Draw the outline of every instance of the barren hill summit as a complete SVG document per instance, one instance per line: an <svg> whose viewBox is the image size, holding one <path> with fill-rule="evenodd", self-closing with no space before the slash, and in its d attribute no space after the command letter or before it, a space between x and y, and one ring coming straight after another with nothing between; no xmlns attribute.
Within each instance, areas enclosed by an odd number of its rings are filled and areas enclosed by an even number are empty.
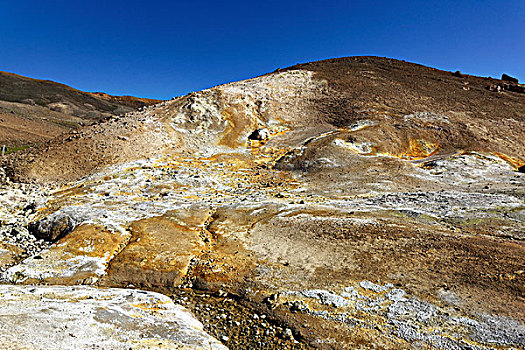
<svg viewBox="0 0 525 350"><path fill-rule="evenodd" d="M13 175L18 179L49 181L73 180L108 165L158 154L208 152L210 147L226 147L232 149L249 145L248 135L257 129L268 129L272 140L287 146L296 145L314 135L328 131L343 133L359 124L370 123L372 127L359 133L359 138L374 138L372 152L415 157L459 151L486 151L506 154L518 166L525 157L525 148L522 133L525 117L525 94L510 91L496 92L490 90L499 80L451 73L393 59L374 57L350 57L302 64L244 81L227 84L174 99L126 116L76 131L42 147L20 155L11 165ZM108 109L116 107L109 102L105 105L97 101ZM285 131L291 131L286 135L279 135ZM71 94L81 94L72 89ZM104 100L113 100L103 95Z"/></svg>
<svg viewBox="0 0 525 350"><path fill-rule="evenodd" d="M302 64L250 79L195 92L90 125L42 145L5 157L0 172L0 280L5 284L0 295L0 307L9 315L36 310L55 310L57 301L61 301L63 313L38 313L39 319L16 327L7 322L0 330L23 345L35 343L23 337L25 328L37 332L42 340L60 338L59 320L66 320L77 337L67 337L71 349L88 347L90 338L78 324L90 324L94 333L110 324L112 333L127 335L104 340L116 348L190 346L199 349L373 349L516 349L525 347L525 96L519 83L452 73L392 59L373 57L353 57ZM192 318L175 303L186 306L202 324ZM169 297L144 292L135 289L161 292ZM85 314L75 311L79 299Z"/></svg>
<svg viewBox="0 0 525 350"><path fill-rule="evenodd" d="M7 72L0 72L0 144L11 146L18 146L31 144L48 140L62 133L97 120L130 112L138 108L160 102L159 100L154 100L129 96L113 96L103 93L90 93L77 90L66 85L47 80L34 79Z"/></svg>

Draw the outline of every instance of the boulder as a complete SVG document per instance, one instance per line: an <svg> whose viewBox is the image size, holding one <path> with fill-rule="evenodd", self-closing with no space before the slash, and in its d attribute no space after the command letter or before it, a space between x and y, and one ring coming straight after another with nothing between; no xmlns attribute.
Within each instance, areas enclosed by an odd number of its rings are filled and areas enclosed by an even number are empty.
<svg viewBox="0 0 525 350"><path fill-rule="evenodd" d="M39 221L30 224L28 228L30 233L32 233L35 237L49 241L53 242L65 236L69 233L75 228L75 224L72 219L68 216L60 216L56 217L47 217Z"/></svg>
<svg viewBox="0 0 525 350"><path fill-rule="evenodd" d="M512 83L516 83L516 85L519 81L518 79L510 76L506 74L502 74L501 80L512 82Z"/></svg>

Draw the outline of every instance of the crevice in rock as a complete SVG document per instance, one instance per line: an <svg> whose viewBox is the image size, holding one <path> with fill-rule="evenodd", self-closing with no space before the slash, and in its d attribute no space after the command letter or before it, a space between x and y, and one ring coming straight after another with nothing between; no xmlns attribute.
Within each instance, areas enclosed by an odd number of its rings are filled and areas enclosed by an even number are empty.
<svg viewBox="0 0 525 350"><path fill-rule="evenodd" d="M193 288L193 284L192 279L195 266L199 263L199 259L202 255L207 253L211 253L212 249L213 239L214 241L213 233L209 231L210 227L215 220L215 217L218 211L213 210L208 216L204 222L204 224L199 234L199 236L202 240L205 246L205 248L191 258L188 268L185 274L182 278L182 281L180 285L181 288Z"/></svg>
<svg viewBox="0 0 525 350"><path fill-rule="evenodd" d="M104 275L102 275L94 285L100 285L101 282L104 278L109 270L110 270L112 262L117 258L122 251L126 248L132 239L133 237L133 233L131 230L122 227L122 231L127 232L129 232L129 236L118 246L115 252L108 262L106 263L105 267L105 271Z"/></svg>

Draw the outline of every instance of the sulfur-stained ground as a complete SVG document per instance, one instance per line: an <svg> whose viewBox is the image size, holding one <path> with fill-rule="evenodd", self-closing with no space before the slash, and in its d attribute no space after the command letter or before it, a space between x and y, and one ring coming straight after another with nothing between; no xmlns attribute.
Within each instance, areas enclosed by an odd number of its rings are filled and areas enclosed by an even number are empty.
<svg viewBox="0 0 525 350"><path fill-rule="evenodd" d="M190 306L212 334L232 348L265 347L340 349L373 348L505 349L525 347L525 252L523 244L525 223L525 175L517 170L525 163L523 95L505 91L498 99L483 87L484 79L466 76L463 83L449 73L389 60L357 58L309 65L197 92L85 130L71 141L58 141L48 149L25 154L35 158L26 168L9 166L10 174L44 182L54 181L63 184L39 203L34 219L42 230L62 221L71 222L75 228L36 256L4 266L3 281L15 284L88 284L101 287L140 288L161 291ZM401 67L418 83L409 89L406 76L395 75ZM85 154L104 143L107 152ZM268 138L253 139L256 129ZM71 152L79 155L64 159L64 153ZM501 111L503 101L507 104L506 114Z"/></svg>

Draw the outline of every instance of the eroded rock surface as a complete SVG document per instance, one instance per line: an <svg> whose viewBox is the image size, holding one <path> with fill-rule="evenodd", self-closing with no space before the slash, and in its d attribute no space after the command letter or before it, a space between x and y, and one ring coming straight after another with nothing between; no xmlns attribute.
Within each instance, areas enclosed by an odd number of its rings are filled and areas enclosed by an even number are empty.
<svg viewBox="0 0 525 350"><path fill-rule="evenodd" d="M6 270L4 277L9 283L16 283L31 284L36 283L74 285L79 284L93 284L105 274L108 263L122 250L132 236L127 232L112 232L101 227L86 224L81 226L49 248Z"/></svg>
<svg viewBox="0 0 525 350"><path fill-rule="evenodd" d="M183 308L174 304L169 298L161 294L136 290L106 289L76 286L72 287L55 286L49 287L16 286L2 285L0 289L0 331L2 338L0 349L12 350L19 349L35 350L54 349L198 349L206 350L213 349L227 350L225 346L204 332L202 324Z"/></svg>
<svg viewBox="0 0 525 350"><path fill-rule="evenodd" d="M134 222L131 227L132 238L125 248L112 262L105 284L114 285L148 287L161 287L172 288L180 285L187 273L192 258L200 253L205 245L199 235L200 231L198 227L185 226L168 217L155 217Z"/></svg>
<svg viewBox="0 0 525 350"><path fill-rule="evenodd" d="M419 66L374 58L356 58L308 64L252 79L197 92L85 130L77 139L56 144L46 151L37 151L26 168L10 165L10 173L45 183L53 181L63 184L40 201L31 220L52 226L67 216L76 228L37 256L8 267L1 277L9 283L93 284L97 286L140 287L171 293L180 287L228 295L290 328L291 339L301 340L300 346L319 348L419 348L466 349L519 348L524 346L525 176L520 170L525 164L525 103L521 95L505 91L497 100L485 89L486 79L447 73ZM83 154L100 141L108 145L107 152ZM64 157L65 153L79 151L77 157ZM59 172L53 168L60 158Z"/></svg>

